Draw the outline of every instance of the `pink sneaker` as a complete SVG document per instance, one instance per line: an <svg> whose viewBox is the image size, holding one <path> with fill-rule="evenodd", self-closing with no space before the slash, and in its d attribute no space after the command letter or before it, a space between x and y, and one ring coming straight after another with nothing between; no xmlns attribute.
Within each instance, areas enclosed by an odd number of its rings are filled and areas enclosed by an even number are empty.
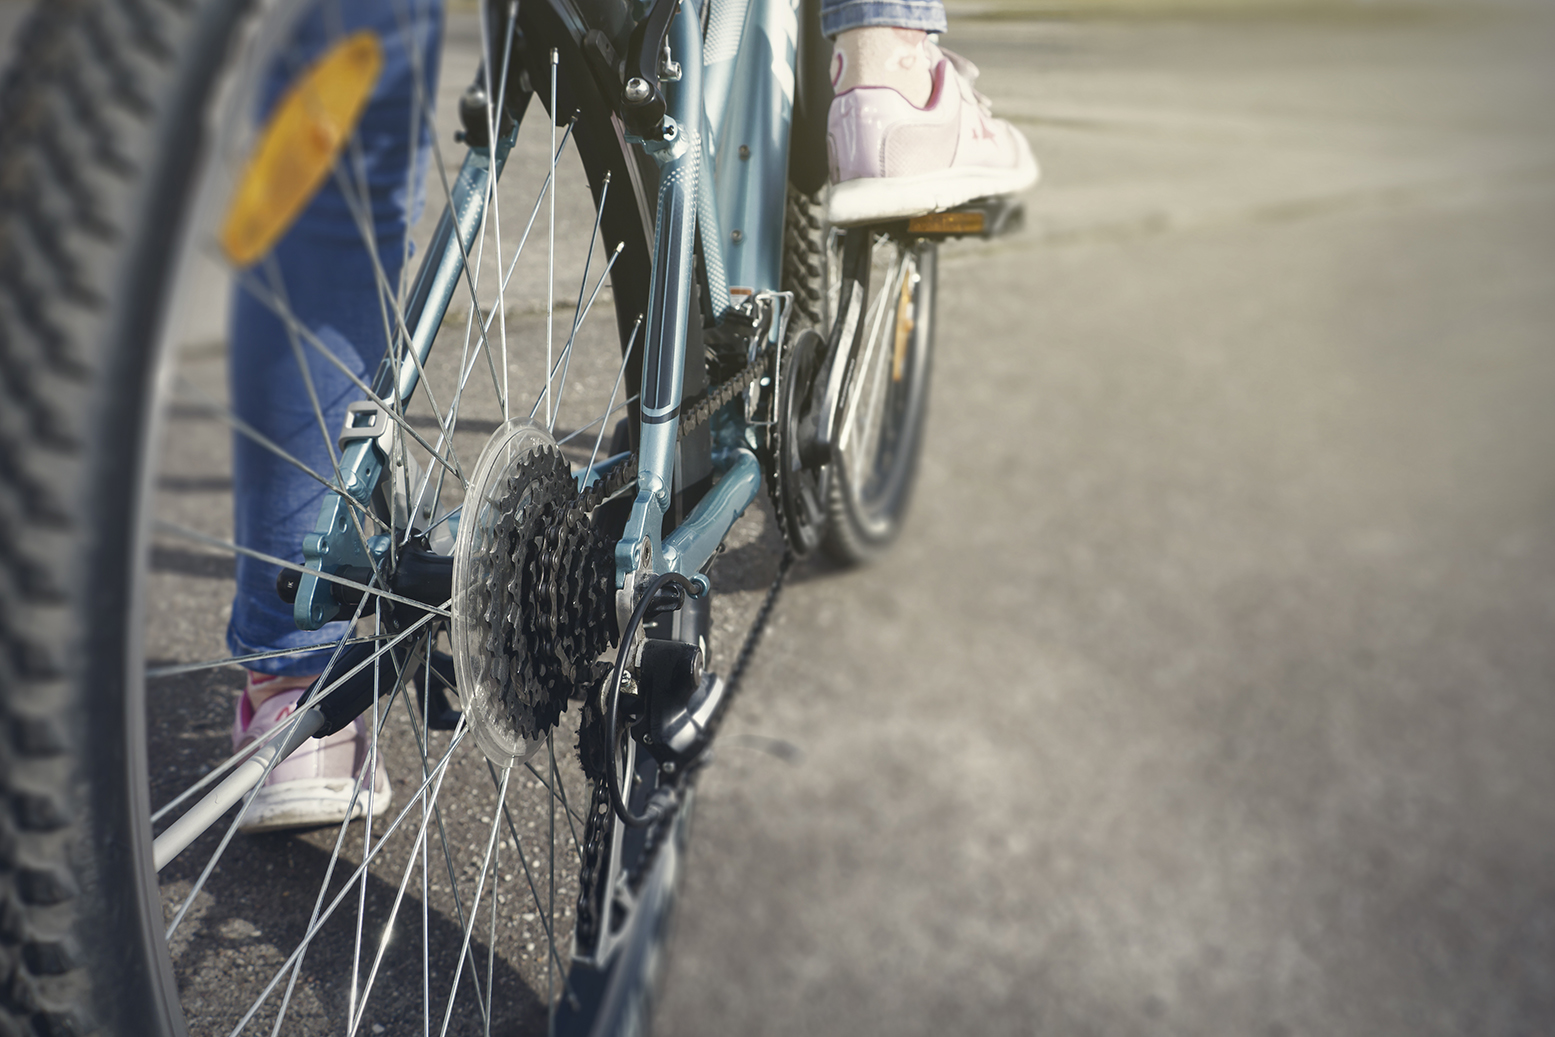
<svg viewBox="0 0 1555 1037"><path fill-rule="evenodd" d="M350 805L356 777L367 764L371 742L367 719L359 717L352 725L321 739L310 739L274 768L246 812L239 830L250 833L337 824L345 820L350 808L352 820L365 816L369 789L364 785L353 809ZM232 737L235 752L262 739L294 713L311 680L299 685L297 680L249 672L247 686L237 702ZM389 809L393 794L382 762L375 768L372 809L376 818ZM253 706L248 691L281 681L293 685L266 698L258 707Z"/></svg>
<svg viewBox="0 0 1555 1037"><path fill-rule="evenodd" d="M970 61L929 44L940 59L933 69L933 87L925 106L920 109L891 87L856 86L834 98L828 118L828 149L833 183L827 216L833 225L844 226L904 218L955 207L976 198L1020 192L1036 182L1039 170L1024 136L1007 121L991 118L989 100L972 88L979 71Z"/></svg>

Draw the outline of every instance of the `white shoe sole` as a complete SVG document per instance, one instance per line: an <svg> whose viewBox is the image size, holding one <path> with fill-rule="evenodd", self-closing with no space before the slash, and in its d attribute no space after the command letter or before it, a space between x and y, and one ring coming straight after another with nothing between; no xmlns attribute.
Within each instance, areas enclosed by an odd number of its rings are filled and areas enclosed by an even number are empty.
<svg viewBox="0 0 1555 1037"><path fill-rule="evenodd" d="M249 834L337 824L345 821L355 782L354 778L316 778L295 780L261 787L238 829ZM392 800L392 790L385 779L373 791L373 817L381 817L388 810ZM350 813L353 820L365 817L368 798L367 790L363 789Z"/></svg>
<svg viewBox="0 0 1555 1037"><path fill-rule="evenodd" d="M977 198L1018 193L1034 185L1039 177L1038 167L1028 148L1022 147L1022 162L1012 168L1000 169L983 167L953 168L913 176L882 178L859 178L832 186L828 206L828 221L835 226L844 227L913 217L956 207Z"/></svg>

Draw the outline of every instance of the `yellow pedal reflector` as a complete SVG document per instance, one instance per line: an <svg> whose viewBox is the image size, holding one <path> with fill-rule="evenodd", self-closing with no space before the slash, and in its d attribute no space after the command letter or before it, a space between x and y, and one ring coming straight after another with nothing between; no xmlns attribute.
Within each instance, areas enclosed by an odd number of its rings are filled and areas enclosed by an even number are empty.
<svg viewBox="0 0 1555 1037"><path fill-rule="evenodd" d="M947 211L915 217L908 221L908 232L926 234L949 233L958 234L981 233L985 226L985 218L983 212Z"/></svg>
<svg viewBox="0 0 1555 1037"><path fill-rule="evenodd" d="M290 227L322 185L358 123L383 67L383 50L377 35L365 29L344 38L318 59L291 87L273 110L238 184L219 235L220 245L231 262L240 267L248 267L267 253Z"/></svg>
<svg viewBox="0 0 1555 1037"><path fill-rule="evenodd" d="M892 369L892 382L900 382L903 377L907 348L915 326L913 307L913 290L919 278L917 272L910 269L904 277L897 307L895 326L895 336Z"/></svg>

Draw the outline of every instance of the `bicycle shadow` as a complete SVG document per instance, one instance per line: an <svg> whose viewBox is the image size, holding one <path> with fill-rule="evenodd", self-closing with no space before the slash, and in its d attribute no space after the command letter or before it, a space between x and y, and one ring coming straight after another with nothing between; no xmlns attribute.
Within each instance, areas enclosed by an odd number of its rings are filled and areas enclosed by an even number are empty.
<svg viewBox="0 0 1555 1037"><path fill-rule="evenodd" d="M284 1001L286 1034L337 1033L368 990L359 1033L419 1030L427 1014L439 1029L457 973L458 991L449 1032L483 1032L482 1000L485 990L493 991L491 1033L544 1033L547 1013L543 998L509 959L501 937L493 944L488 926L490 886L467 944L455 909L432 892L424 915L419 881L401 898L396 884L369 870L365 882L350 879L360 855L342 856L329 877L331 854L294 835L277 834L236 839L197 898L195 909L174 938L175 972L194 1031L229 1032L252 1003L270 994L255 1017L256 1032L268 1032ZM327 877L323 910L339 905L318 927L300 960L288 960L307 935ZM183 888L201 863L197 856L163 879ZM461 889L464 911L470 911L474 882ZM347 841L361 842L361 823L347 829ZM393 934L383 939L398 900Z"/></svg>
<svg viewBox="0 0 1555 1037"><path fill-rule="evenodd" d="M770 500L764 491L740 521L756 527L743 535L732 534L730 539L737 541L736 546L728 547L715 555L709 574L715 594L767 590L776 576L785 545L779 532ZM819 549L795 563L784 581L788 586L841 575L849 571L849 567L838 563Z"/></svg>
<svg viewBox="0 0 1555 1037"><path fill-rule="evenodd" d="M379 847L374 866L352 880L363 857L364 824L348 825L336 856L337 828L232 837L170 942L177 982L193 1034L229 1033L256 1000L267 998L249 1026L252 1033L270 1032L282 1001L287 1001L285 1034L339 1034L353 1011L361 1012L358 1034L420 1032L427 1012L440 1030L456 972L461 974L449 1032L485 1032L484 991L493 990L490 1033L508 1035L544 1032L547 1022L544 930L523 920L528 891L517 897L523 881L508 844L496 867L507 876L493 926L493 885L489 872L476 924L467 941L461 919L469 917L490 827L461 812L464 797L445 797L444 824L429 822L424 881L417 835L423 814L414 806ZM240 678L222 670L154 679L147 690L152 722L148 742L154 805L165 802L232 751L226 725ZM160 874L165 920L170 922L226 836L235 808L170 864ZM384 752L398 801L372 824L375 846L419 784L420 763L403 742L385 735ZM449 781L474 782L477 796L491 783L484 767L470 759ZM311 920L332 908L297 961L287 960L309 933ZM360 992L371 981L364 1011ZM559 882L556 903L569 896ZM469 784L448 785L464 793Z"/></svg>

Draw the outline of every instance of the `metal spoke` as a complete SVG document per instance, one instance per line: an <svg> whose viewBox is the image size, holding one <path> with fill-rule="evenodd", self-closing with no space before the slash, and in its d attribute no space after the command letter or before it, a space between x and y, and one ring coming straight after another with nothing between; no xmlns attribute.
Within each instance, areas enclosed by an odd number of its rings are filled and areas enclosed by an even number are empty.
<svg viewBox="0 0 1555 1037"><path fill-rule="evenodd" d="M563 351L563 366L561 382L556 394L558 412L563 398L572 345L586 311L583 307L583 296L587 289L588 275L591 264L595 241L599 235L599 230L608 195L612 175L608 170L603 179L600 198L596 206L596 216L588 241L588 246L580 282L578 298L574 306L574 318L567 344ZM624 248L624 242L618 245L610 262L611 266ZM553 433L555 420L554 415L548 426L548 431ZM588 307L592 307L593 299L590 298ZM594 295L598 294L600 288L596 287ZM548 382L553 373L548 374Z"/></svg>
<svg viewBox="0 0 1555 1037"><path fill-rule="evenodd" d="M391 285L382 264L374 223L370 190L366 182L365 161L361 153L360 138L353 134L348 145L351 167L356 179L355 190L347 180L340 164L335 167L333 176L365 246L373 267L376 291L387 354L396 365L401 355L408 353L424 381L425 373L413 349L409 349L411 332L396 287ZM431 387L427 385L425 389L435 414L438 410ZM396 398L395 402L402 405L404 401Z"/></svg>
<svg viewBox="0 0 1555 1037"><path fill-rule="evenodd" d="M641 328L643 319L639 316L633 327L631 335L625 349L611 393L605 414L600 420L600 428L585 473L591 473L599 451L609 415L614 412L614 401L624 378L624 373L634 347L638 332ZM581 430L575 430L574 435Z"/></svg>
<svg viewBox="0 0 1555 1037"><path fill-rule="evenodd" d="M550 374L552 366L554 323L555 207L556 191L551 191L550 196L550 234L548 264L547 301L546 361L547 381L545 390L547 423L549 429L553 424L553 413ZM550 97L555 105L559 51L552 47L550 54ZM550 169L550 179L554 182L556 163L556 127L554 116L549 121L551 130Z"/></svg>
<svg viewBox="0 0 1555 1037"><path fill-rule="evenodd" d="M354 499L342 491L347 482L340 468L336 446L327 423L306 358L295 331L288 324L287 337L302 378L328 456L335 475L335 486L342 489L338 495L344 499ZM378 561L368 552L368 535L362 524L362 516L357 509L347 509L357 541L372 567L375 578L385 583ZM265 257L265 269L271 281L272 290L290 311L290 302L285 290L284 280L272 254Z"/></svg>
<svg viewBox="0 0 1555 1037"><path fill-rule="evenodd" d="M564 784L561 779L556 763L554 752L551 753L551 771L553 788L552 799L560 802L562 809L575 850L579 858L579 863L582 864L583 850L574 823L575 818L578 823L583 823L582 818L577 816L572 810L568 801Z"/></svg>
<svg viewBox="0 0 1555 1037"><path fill-rule="evenodd" d="M255 442L276 456L290 464L329 490L338 492L339 484L331 481L283 449L245 422L227 407L217 402L191 381L180 375L175 382L177 387L189 390L201 397L201 403L215 416L224 420L237 432ZM370 514L362 504L346 493L341 497L354 509L365 515Z"/></svg>
<svg viewBox="0 0 1555 1037"><path fill-rule="evenodd" d="M378 404L395 424L431 455L433 459L460 480L461 485L465 485L465 480L456 458L445 458L422 437L391 402L382 398L307 327L303 324L269 292L254 281L250 271L241 271L236 274L244 288L309 345L333 365L364 393L365 398Z"/></svg>
<svg viewBox="0 0 1555 1037"><path fill-rule="evenodd" d="M369 254L374 269L380 312L388 353L397 370L399 361L407 354L415 366L435 418L441 411L421 360L411 345L411 332L396 288L390 284L381 263L364 160L361 154L359 138L353 135L350 144L352 164L360 194L353 194L338 165L335 171L335 178ZM396 396L393 402L403 411L404 401ZM407 227L405 242L408 250L409 235ZM450 442L449 447L451 454L454 449ZM402 267L402 282L405 275Z"/></svg>
<svg viewBox="0 0 1555 1037"><path fill-rule="evenodd" d="M477 358L470 356L470 342L474 323L481 316L478 308L466 325L464 348L460 366L461 374L445 426L451 429L456 422L464 390ZM534 203L523 234L499 284L499 295L503 295L521 256L540 210L553 184L553 177L549 174L543 183ZM487 313L481 326L483 343L496 315L496 307ZM416 494L418 504L423 499L432 474L430 469L422 475L422 483ZM564 148L570 136L574 123L569 121L558 148ZM444 472L438 472L438 483L433 495L433 500L440 499ZM477 356L482 352L481 346L476 347ZM407 528L407 543L410 532Z"/></svg>
<svg viewBox="0 0 1555 1037"><path fill-rule="evenodd" d="M422 101L427 91L424 79L424 70L420 60L422 44L415 36L406 11L401 3L395 1L393 8L402 45L407 55L411 56L413 101L410 107L409 117L407 159L403 189L406 200L417 198L415 171L421 151L420 140ZM396 296L403 299L407 287L409 262L411 254L411 213L407 207L405 234L402 238L400 270L400 282Z"/></svg>
<svg viewBox="0 0 1555 1037"><path fill-rule="evenodd" d="M150 820L154 823L202 788L232 768L246 761L272 744L279 744L305 716L304 711L296 711L270 731L263 740L239 750L155 813ZM343 639L333 646L333 651L316 681L322 685L330 676L345 647ZM354 670L321 691L320 698L353 674ZM367 599L364 597L358 604L351 620L353 624L360 616ZM391 648L398 639L385 646L384 650Z"/></svg>
<svg viewBox="0 0 1555 1037"><path fill-rule="evenodd" d="M467 322L463 356L468 359L471 330L481 314L478 299L478 268L472 272L469 253L456 232L452 239L458 243L463 264L462 278L471 292L472 318ZM414 100L416 109L429 126L436 124L426 91L421 87L424 74L419 51L412 49L411 56L417 89ZM437 169L439 182L443 192L443 201L448 211L453 211L455 206L439 139L435 132L430 137L432 148L431 164ZM490 366L490 345L486 335L489 322L481 328L481 341L475 353L485 352ZM463 391L464 382L462 378L452 406L456 411L458 393ZM502 396L501 387L497 385L493 368L494 390ZM453 426L451 418L447 426Z"/></svg>
<svg viewBox="0 0 1555 1037"><path fill-rule="evenodd" d="M147 680L230 666L242 666L246 663L268 659L307 654L335 648L339 643L347 646L374 642L388 639L391 635L367 635L348 639L342 642L323 642L302 646L257 652L194 663L179 664L150 668L144 673Z"/></svg>
<svg viewBox="0 0 1555 1037"><path fill-rule="evenodd" d="M500 809L506 801L506 795L512 769L508 768L504 773L497 806L493 812L486 849L478 879L469 922L463 926L463 935L460 954L450 986L440 1037L446 1037L452 1014L459 983L468 954L469 946L485 886L485 882L497 839L499 828Z"/></svg>
<svg viewBox="0 0 1555 1037"><path fill-rule="evenodd" d="M368 773L374 773L373 768L369 767L356 776L346 819L339 825L329 861L314 904L310 925L317 919L336 867L356 804L361 792L362 784ZM280 1033L306 953L305 949L294 965L279 1009L271 1037L279 1037ZM383 722L387 720L388 711L386 707L381 721L375 717L374 732L374 743ZM395 690L397 695L399 689L398 684L403 682L406 673L402 672ZM370 799L367 817L371 817L372 808Z"/></svg>
<svg viewBox="0 0 1555 1037"><path fill-rule="evenodd" d="M493 875L493 889L490 904L490 922L487 952L487 978L485 996L485 1026L484 1037L491 1037L492 999L494 995L494 968L497 939L497 920L501 874L500 858L502 841L498 837L494 842L492 861ZM493 816L494 831L498 823L498 817L495 810Z"/></svg>
<svg viewBox="0 0 1555 1037"><path fill-rule="evenodd" d="M154 865L158 871L204 832L226 810L263 783L272 768L294 750L301 740L319 729L323 722L323 715L314 705L297 712L274 730L239 762L241 766L252 762L273 745L275 751L263 762L261 775L237 772L231 775L153 841ZM316 681L321 699L370 664L372 659L364 660L333 682L328 681L338 654ZM400 634L382 650L389 651L399 642L408 638L434 617L426 616Z"/></svg>
<svg viewBox="0 0 1555 1037"><path fill-rule="evenodd" d="M244 798L243 803L205 867L166 929L164 938L169 940L195 902L198 894L208 880L237 831L255 797L275 768L287 755L278 750L267 762L262 773ZM320 678L321 682L327 678L328 670ZM297 717L308 715L303 711L298 711ZM290 734L287 740L293 740Z"/></svg>
<svg viewBox="0 0 1555 1037"><path fill-rule="evenodd" d="M604 422L612 415L628 408L639 400L639 394L633 394L620 404L616 406L610 411L594 419L558 440L558 446L573 440L595 426Z"/></svg>
<svg viewBox="0 0 1555 1037"><path fill-rule="evenodd" d="M582 848L573 825L574 820L580 824L585 823L584 818L574 812L568 803L564 786L558 781L554 785L546 780L530 763L526 762L525 767L541 786L553 797L559 798L563 806L564 815L568 821L569 829L572 833L573 842L581 862Z"/></svg>
<svg viewBox="0 0 1555 1037"><path fill-rule="evenodd" d="M465 925L465 910L453 861L453 855L449 843L441 807L434 798L431 803L433 815L438 831L440 844L454 902L458 922L461 928ZM406 714L410 721L422 762L423 774L429 773L430 763L427 748L427 741L430 731L417 717L408 696L406 701ZM430 1028L430 1000L427 1001L427 1027ZM475 976L475 983L479 991L479 977ZM430 695L430 675L427 687Z"/></svg>
<svg viewBox="0 0 1555 1037"><path fill-rule="evenodd" d="M372 714L374 719L367 765L357 777L355 793L359 791L366 776L371 774L373 779L367 785L368 802L363 824L363 852L364 858L371 847L372 811L378 763L377 748L377 732L381 655L373 660L373 693ZM364 871L360 884L353 947L352 965L347 1016L349 1022L355 1015L361 955L363 922L365 917L368 873ZM380 600L375 606L375 632L382 632L382 608ZM403 671L399 679L403 681Z"/></svg>
<svg viewBox="0 0 1555 1037"><path fill-rule="evenodd" d="M553 932L554 918L546 915L540 908L540 895L537 889L514 821L510 811L504 804L503 813L516 851L542 928L545 934L549 950L549 955L559 969L565 972L565 966L561 961L555 942ZM487 761L494 783L498 781L495 768ZM568 993L572 993L569 984Z"/></svg>
<svg viewBox="0 0 1555 1037"><path fill-rule="evenodd" d="M549 822L548 842L549 858L549 879L548 902L546 912L547 917L552 920L554 929L556 880L555 831L555 808L557 800L554 795L547 799ZM546 743L551 773L554 781L556 773L553 731L547 731ZM554 986L554 972L549 957L547 963L547 1005L553 1004L555 995Z"/></svg>
<svg viewBox="0 0 1555 1037"><path fill-rule="evenodd" d="M561 383L555 394L555 409L548 408L548 431L552 431L559 412L569 359L577 332L586 318L616 261L622 253L624 247L624 243L618 245L612 254L606 268L602 273L587 304L580 313L576 312L571 332L555 367L549 371L547 381L547 393L553 377L559 368L562 374ZM538 409L539 399L530 413L531 421Z"/></svg>
<svg viewBox="0 0 1555 1037"><path fill-rule="evenodd" d="M281 965L263 992L231 1032L231 1037L237 1037L259 1010L285 974L303 954L313 938L338 908L362 873L366 871L408 814L417 797L436 781L437 789L432 793L435 798L454 752L462 742L467 730L462 720L455 731L449 747L431 776L427 777L414 794L411 804L406 806L389 826L372 852L347 879L341 890L314 922L310 924L298 946ZM425 837L426 829L424 824L418 834L418 842Z"/></svg>
<svg viewBox="0 0 1555 1037"><path fill-rule="evenodd" d="M437 607L342 577L326 573L261 552L163 520L156 520L154 528L159 531L172 534L280 566L285 569L313 575L321 579L416 608L429 613L451 619L453 614L448 610L449 601Z"/></svg>
<svg viewBox="0 0 1555 1037"><path fill-rule="evenodd" d="M154 824L173 809L230 769L253 755L256 747L249 747L235 753L165 805L153 813L150 820ZM378 642L389 638L363 637L310 647L300 650L283 649L272 652L258 653L254 656L238 657L213 664L198 664L193 668L200 669L237 663L254 658L269 658L290 655L297 651L309 652L325 648L335 649L337 656L340 649L353 644ZM295 714L269 733L264 744L268 743L287 730L300 719L301 714ZM187 672L177 666L166 670L174 673ZM160 675L165 671L156 671L146 676ZM333 663L333 658L325 668L325 673Z"/></svg>
<svg viewBox="0 0 1555 1037"><path fill-rule="evenodd" d="M396 889L396 894L380 939L361 997L362 1010L349 1016L348 1034L354 1034L359 1027L384 956L391 940L398 915L411 876L418 862L414 851L407 856L403 876ZM424 839L421 846L421 859L423 913L427 908L427 880L425 854L426 849ZM429 661L432 644L430 635L423 643ZM422 750L424 774L427 773L425 748L417 744ZM424 826L426 822L426 804L423 797L422 809ZM424 978L429 970L429 964L424 967ZM426 946L424 939L424 961L430 961L425 956ZM431 666L427 665L427 671L430 676ZM425 914L423 932L425 937Z"/></svg>
<svg viewBox="0 0 1555 1037"><path fill-rule="evenodd" d="M431 1025L430 954L430 893L429 856L427 844L424 839L420 847L422 886L422 953L423 1037L430 1037ZM428 811L428 801L425 794L420 798L423 828L427 825ZM417 743L424 761L426 757L426 747L424 743Z"/></svg>
<svg viewBox="0 0 1555 1037"><path fill-rule="evenodd" d="M517 0L510 0L508 11L508 24L511 30L505 35L499 87L493 92L489 61L483 61L482 67L486 81L486 95L488 99L495 98L495 104L487 104L488 138L494 151L497 146L499 125L504 106L513 36L511 28L516 22ZM499 315L499 339L502 345L502 381L501 392L504 420L510 419L509 367L507 351L506 314L505 296L506 280L499 278L497 297L497 308ZM487 203L493 214L494 236L497 269L502 270L502 248L500 198L496 188L498 178L494 175L488 179ZM483 54L489 54L489 7L483 7L480 21L483 41Z"/></svg>

